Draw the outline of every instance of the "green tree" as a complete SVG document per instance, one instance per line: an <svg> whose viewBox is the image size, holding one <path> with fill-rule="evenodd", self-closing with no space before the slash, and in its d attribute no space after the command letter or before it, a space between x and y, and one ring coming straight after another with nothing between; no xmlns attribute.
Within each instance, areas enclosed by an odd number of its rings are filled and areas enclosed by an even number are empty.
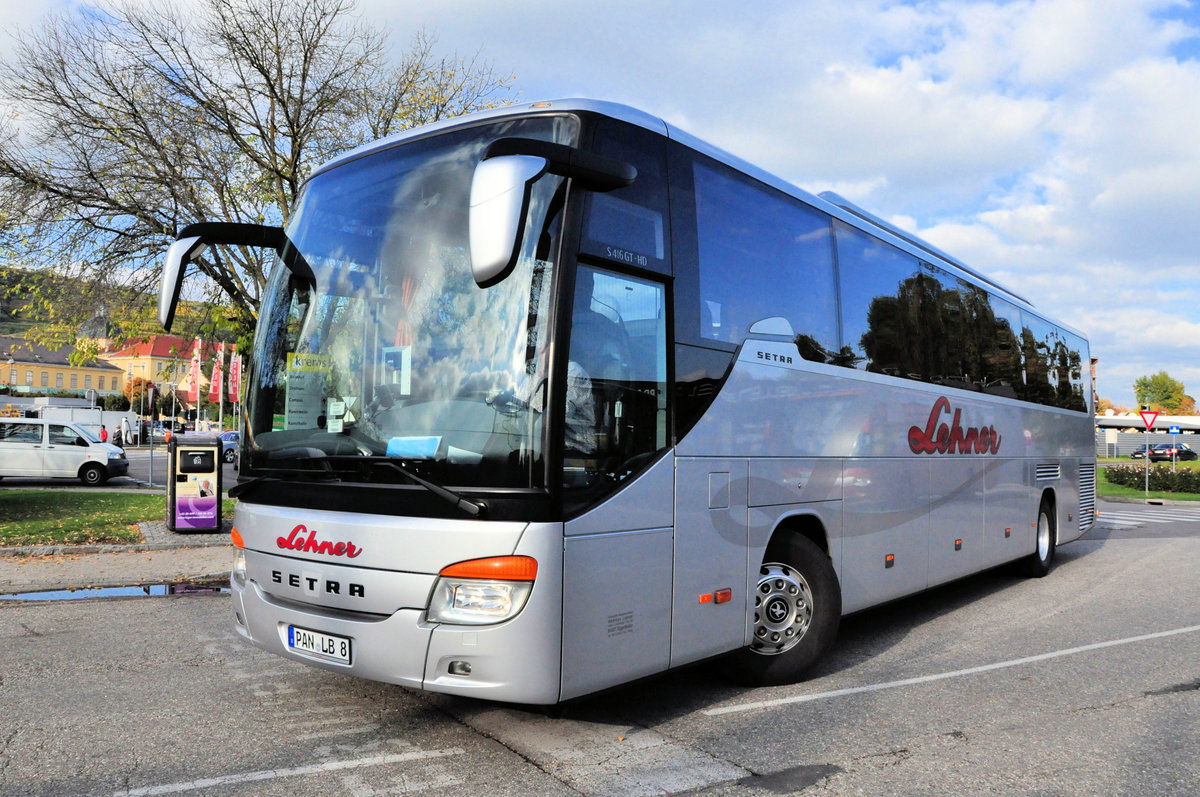
<svg viewBox="0 0 1200 797"><path fill-rule="evenodd" d="M1171 415L1182 414L1189 414L1195 410L1194 400L1186 394L1184 384L1170 377L1164 370L1150 376L1144 376L1137 379L1134 384L1135 393L1139 404L1149 404L1151 409Z"/></svg>
<svg viewBox="0 0 1200 797"><path fill-rule="evenodd" d="M222 220L282 223L290 217L299 187L314 167L331 156L390 133L505 101L510 76L497 76L487 61L437 57L435 38L419 31L399 61L392 58L387 35L358 17L355 0L204 0L186 5L114 0L49 17L37 30L18 32L15 53L0 66L0 94L16 115L0 127L0 242L19 263L55 270L55 285L75 285L61 277L81 277L82 291L48 291L43 296L68 330L72 319L87 319L100 301L127 287L146 299L156 287L160 259L179 229L194 221ZM261 250L216 246L192 267L204 275L208 300L223 305L243 333L253 327L269 261Z"/></svg>

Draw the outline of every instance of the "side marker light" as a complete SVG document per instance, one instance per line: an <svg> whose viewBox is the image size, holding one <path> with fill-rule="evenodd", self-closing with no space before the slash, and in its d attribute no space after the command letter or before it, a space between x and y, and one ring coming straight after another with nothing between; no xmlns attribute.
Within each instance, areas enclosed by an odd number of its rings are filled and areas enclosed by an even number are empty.
<svg viewBox="0 0 1200 797"><path fill-rule="evenodd" d="M732 599L732 592L731 588L725 588L718 590L715 594L715 603L720 604L730 602Z"/></svg>
<svg viewBox="0 0 1200 797"><path fill-rule="evenodd" d="M894 566L895 558L894 554L889 554L885 556L885 568L891 568Z"/></svg>

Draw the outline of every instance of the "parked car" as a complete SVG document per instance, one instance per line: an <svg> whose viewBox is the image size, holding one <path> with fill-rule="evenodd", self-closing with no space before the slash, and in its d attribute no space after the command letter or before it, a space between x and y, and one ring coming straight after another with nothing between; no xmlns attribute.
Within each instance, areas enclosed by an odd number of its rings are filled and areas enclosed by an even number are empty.
<svg viewBox="0 0 1200 797"><path fill-rule="evenodd" d="M88 429L73 423L61 423L50 420L26 418L0 418L0 478L5 476L78 478L86 485L100 485L112 476L124 476L128 471L129 463L123 450L110 443L102 442Z"/></svg>
<svg viewBox="0 0 1200 797"><path fill-rule="evenodd" d="M225 431L219 435L222 443L222 458L225 463L232 463L235 461L237 448L240 440L240 433L236 431Z"/></svg>
<svg viewBox="0 0 1200 797"><path fill-rule="evenodd" d="M1150 452L1150 462L1171 461L1187 461L1200 459L1200 454L1185 443L1176 444L1165 443L1155 445Z"/></svg>
<svg viewBox="0 0 1200 797"><path fill-rule="evenodd" d="M1152 449L1154 446L1150 444L1142 444L1128 456L1135 459L1144 459L1148 449Z"/></svg>

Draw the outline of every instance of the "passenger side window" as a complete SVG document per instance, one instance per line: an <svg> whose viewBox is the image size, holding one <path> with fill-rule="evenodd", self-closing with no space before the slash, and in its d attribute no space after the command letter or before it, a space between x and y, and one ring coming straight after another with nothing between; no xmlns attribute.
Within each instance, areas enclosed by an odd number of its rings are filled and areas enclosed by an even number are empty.
<svg viewBox="0 0 1200 797"><path fill-rule="evenodd" d="M51 424L49 432L50 436L50 445L59 446L64 446L75 445L79 435L69 428L62 425Z"/></svg>
<svg viewBox="0 0 1200 797"><path fill-rule="evenodd" d="M830 217L793 198L724 169L697 160L694 171L700 297L700 339L739 344L753 323L769 317L784 317L790 322L801 357L820 362L835 362L838 356L836 301Z"/></svg>
<svg viewBox="0 0 1200 797"><path fill-rule="evenodd" d="M10 424L0 424L0 443L29 443L40 444L42 440L42 424L12 423Z"/></svg>

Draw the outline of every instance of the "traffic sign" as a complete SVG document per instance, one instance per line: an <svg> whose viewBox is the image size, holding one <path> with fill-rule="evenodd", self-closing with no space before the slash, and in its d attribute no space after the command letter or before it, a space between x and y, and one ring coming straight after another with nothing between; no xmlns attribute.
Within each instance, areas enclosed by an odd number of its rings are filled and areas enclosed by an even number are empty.
<svg viewBox="0 0 1200 797"><path fill-rule="evenodd" d="M1147 430L1148 431L1152 430L1154 424L1159 414L1158 412L1150 411L1146 410L1139 413L1144 423Z"/></svg>
<svg viewBox="0 0 1200 797"><path fill-rule="evenodd" d="M1174 425L1169 427L1168 432L1174 435L1180 434L1180 426Z"/></svg>

